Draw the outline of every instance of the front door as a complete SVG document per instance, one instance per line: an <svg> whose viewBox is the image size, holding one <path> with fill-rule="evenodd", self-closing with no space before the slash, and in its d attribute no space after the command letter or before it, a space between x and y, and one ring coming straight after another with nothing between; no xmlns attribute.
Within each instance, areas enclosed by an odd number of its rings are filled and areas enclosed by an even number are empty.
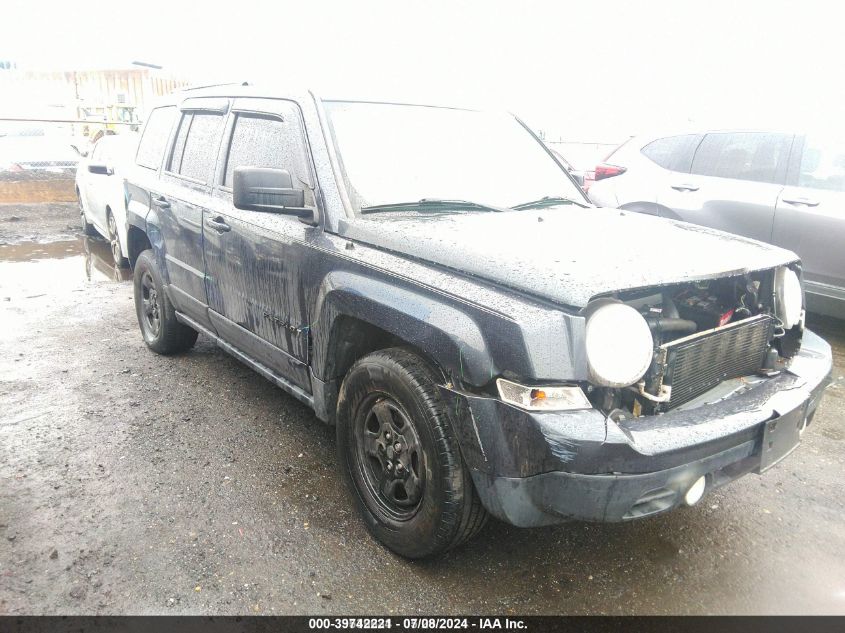
<svg viewBox="0 0 845 633"><path fill-rule="evenodd" d="M289 170L295 185L306 191L306 206L314 205L314 180L298 107L290 101L266 99L237 99L233 103L219 164L211 205L204 215L204 247L206 267L206 284L210 317L220 336L279 375L310 392L310 377L308 371L309 318L302 280L312 251L308 244L317 234L317 229L307 226L291 215L235 209L232 203L232 183L234 168L240 166L267 167Z"/></svg>
<svg viewBox="0 0 845 633"><path fill-rule="evenodd" d="M86 169L81 176L86 182L82 193L85 197L89 221L93 222L102 232L107 232L107 225L105 208L106 204L106 194L109 190L110 180L114 180L114 176L92 173ZM100 140L94 146L87 164L106 164L111 167L106 151L106 144Z"/></svg>

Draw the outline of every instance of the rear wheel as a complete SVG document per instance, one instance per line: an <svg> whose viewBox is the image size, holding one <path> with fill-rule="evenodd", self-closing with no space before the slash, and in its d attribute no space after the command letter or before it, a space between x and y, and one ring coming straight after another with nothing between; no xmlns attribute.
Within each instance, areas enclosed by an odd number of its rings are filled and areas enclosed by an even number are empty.
<svg viewBox="0 0 845 633"><path fill-rule="evenodd" d="M107 214L110 248L115 265L119 268L124 268L128 266L128 261L123 255L117 227L116 221L111 211L108 209Z"/></svg>
<svg viewBox="0 0 845 633"><path fill-rule="evenodd" d="M148 347L156 353L167 355L189 350L196 341L198 335L196 331L177 320L174 308L166 294L160 273L152 250L146 250L140 254L136 262L134 273L134 296L137 316L144 340Z"/></svg>
<svg viewBox="0 0 845 633"><path fill-rule="evenodd" d="M438 554L461 544L476 534L486 524L487 514L477 497L468 471L463 462L449 412L441 399L436 371L420 357L405 349L394 348L376 352L360 360L351 368L343 382L338 404L337 439L340 465L368 528L376 538L398 554L412 558L419 558Z"/></svg>

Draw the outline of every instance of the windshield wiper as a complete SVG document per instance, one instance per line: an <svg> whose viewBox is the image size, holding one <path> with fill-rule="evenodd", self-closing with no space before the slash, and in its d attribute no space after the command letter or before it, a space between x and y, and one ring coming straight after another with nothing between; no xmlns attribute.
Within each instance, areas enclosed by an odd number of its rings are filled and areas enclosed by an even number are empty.
<svg viewBox="0 0 845 633"><path fill-rule="evenodd" d="M416 201L412 201L396 203L391 203L362 207L360 211L363 214L375 213L393 211L414 210L437 211L442 211L466 209L484 211L501 212L506 210L505 208L464 200L452 199L424 198Z"/></svg>
<svg viewBox="0 0 845 633"><path fill-rule="evenodd" d="M553 206L563 204L574 204L586 208L591 207L587 203L572 198L555 196L545 196L539 199L514 205L511 208L515 210Z"/></svg>

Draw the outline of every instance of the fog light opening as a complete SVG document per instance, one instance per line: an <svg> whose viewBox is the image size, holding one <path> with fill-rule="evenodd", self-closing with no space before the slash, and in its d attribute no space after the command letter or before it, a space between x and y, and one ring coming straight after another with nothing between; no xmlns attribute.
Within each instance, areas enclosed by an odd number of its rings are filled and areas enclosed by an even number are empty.
<svg viewBox="0 0 845 633"><path fill-rule="evenodd" d="M704 494L706 486L706 476L702 476L697 479L687 491L684 497L684 501L688 506L692 506L700 501Z"/></svg>

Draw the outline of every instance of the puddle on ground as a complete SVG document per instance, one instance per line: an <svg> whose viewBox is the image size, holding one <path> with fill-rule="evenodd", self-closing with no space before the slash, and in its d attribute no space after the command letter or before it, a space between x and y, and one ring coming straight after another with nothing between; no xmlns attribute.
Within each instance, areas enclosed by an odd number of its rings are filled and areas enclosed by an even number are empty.
<svg viewBox="0 0 845 633"><path fill-rule="evenodd" d="M0 245L0 299L9 300L14 297L23 298L32 298L62 290L68 290L86 283L121 282L131 280L132 274L130 270L117 267L111 255L109 245L104 241L88 237L78 237L73 239L42 243L30 242Z"/></svg>

